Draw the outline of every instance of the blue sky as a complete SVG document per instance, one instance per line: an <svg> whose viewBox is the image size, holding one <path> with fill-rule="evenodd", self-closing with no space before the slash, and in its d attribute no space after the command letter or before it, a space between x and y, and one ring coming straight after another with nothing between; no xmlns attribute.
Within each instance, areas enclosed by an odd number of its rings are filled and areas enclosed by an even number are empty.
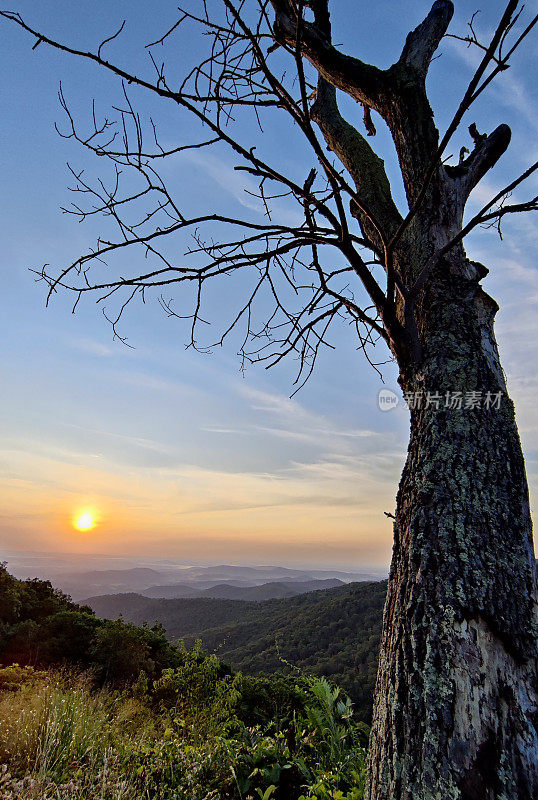
<svg viewBox="0 0 538 800"><path fill-rule="evenodd" d="M119 101L119 81L42 45L32 52L32 41L2 21L2 188L0 199L2 293L0 300L5 342L2 364L0 472L4 489L0 506L0 545L6 549L143 555L198 560L331 564L341 566L386 565L391 554L391 525L382 511L391 511L407 444L408 419L404 407L382 414L375 401L383 382L356 349L356 342L345 325L332 336L337 349L324 353L309 384L291 400L294 364L288 363L269 372L253 365L242 375L234 339L208 356L184 349L189 333L177 320L165 318L154 297L128 313L122 329L133 349L116 342L99 308L89 299L71 315L72 298L60 295L46 310L43 285L35 282L28 268L69 263L95 239L96 225L80 225L58 210L69 201L67 162L91 170L95 167L75 144L58 138L53 123L64 121L57 97L59 81L77 116L88 118L94 94L102 108ZM511 395L515 401L534 504L537 484L536 358L538 286L535 220L527 216L507 221L502 244L493 231L478 230L466 243L470 256L491 268L483 287L501 304L496 330ZM136 70L141 47L173 23L175 4L166 2L52 2L15 4L27 22L58 38L91 49L128 18L127 32L114 51L114 60ZM529 40L467 120L487 132L503 121L512 125L511 149L475 191L469 208L476 208L536 159L536 38ZM332 0L333 34L344 50L384 67L397 58L407 32L425 16L430 4L422 2L364 4ZM221 147L170 163L169 178L194 209L218 208L261 215L258 205L243 191L233 155ZM430 74L430 93L439 128L449 121L479 55L445 39ZM259 143L266 154L306 177L309 165L295 133L276 123ZM165 104L156 105L135 94L139 109L158 113L164 142L190 133L189 123ZM379 121L375 146L385 159L397 202L403 203L390 141ZM232 305L238 287L232 283L208 298L208 313L218 322ZM71 516L86 506L96 509L99 523L90 535L73 532ZM491 1L478 17L476 28L486 35L498 18L504 4ZM462 33L476 3L458 1L451 31ZM390 362L382 367L385 385L396 390L396 370ZM178 66L197 56L195 40L178 58ZM469 144L463 128L449 152ZM283 202L277 210L283 218L296 212ZM356 104L342 103L347 115L357 118ZM534 1L526 6L528 16L538 7ZM379 345L379 362L388 357Z"/></svg>

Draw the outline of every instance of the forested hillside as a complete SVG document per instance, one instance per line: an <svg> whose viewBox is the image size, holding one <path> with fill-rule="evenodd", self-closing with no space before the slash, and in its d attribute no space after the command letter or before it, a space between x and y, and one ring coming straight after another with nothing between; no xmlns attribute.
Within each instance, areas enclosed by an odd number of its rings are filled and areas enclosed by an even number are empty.
<svg viewBox="0 0 538 800"><path fill-rule="evenodd" d="M276 800L332 798L362 800L368 728L354 713L349 698L325 679L298 672L290 676L255 677L234 672L214 655L205 655L197 645L188 650L168 643L160 628L135 627L132 623L98 619L88 607L78 607L47 581L14 579L0 564L0 800L238 800L257 797Z"/></svg>
<svg viewBox="0 0 538 800"><path fill-rule="evenodd" d="M36 580L17 580L8 573L4 565L0 565L0 665L19 664L42 668L65 665L91 671L97 682L119 685L135 680L142 669L149 678L158 678L164 669L176 666L180 660L178 652L168 641L161 627L138 627L133 624L96 618L91 607L75 605L69 597L53 587L49 581Z"/></svg>
<svg viewBox="0 0 538 800"><path fill-rule="evenodd" d="M278 671L292 672L294 667L331 678L349 692L362 719L369 720L373 687L375 680L383 604L386 591L386 582L348 584L342 587L308 593L295 597L256 603L241 601L202 599L181 599L169 600L145 598L135 594L91 598L87 601L99 615L113 618L122 617L137 624L160 622L172 640L182 639L189 645L199 638L204 648L213 651L236 668L251 674L270 674Z"/></svg>
<svg viewBox="0 0 538 800"><path fill-rule="evenodd" d="M335 578L321 580L285 581L273 581L254 586L240 586L227 583L222 583L203 589L196 589L195 587L183 584L177 584L153 586L140 592L144 596L154 598L166 598L171 599L204 597L256 601L289 597L322 589L326 589L344 585L342 580Z"/></svg>
<svg viewBox="0 0 538 800"><path fill-rule="evenodd" d="M115 595L91 599L92 607L76 605L47 581L15 579L0 566L0 664L17 663L42 668L63 664L91 670L97 681L121 685L136 680L141 670L151 679L157 679L165 668L178 666L180 655L170 642L181 640L190 648L199 638L204 649L215 653L233 668L252 675L281 673L292 674L297 670L330 678L345 689L356 703L356 717L369 722L377 661L382 610L386 588L385 582L358 583L260 603L211 598L166 600L146 598L136 594Z"/></svg>

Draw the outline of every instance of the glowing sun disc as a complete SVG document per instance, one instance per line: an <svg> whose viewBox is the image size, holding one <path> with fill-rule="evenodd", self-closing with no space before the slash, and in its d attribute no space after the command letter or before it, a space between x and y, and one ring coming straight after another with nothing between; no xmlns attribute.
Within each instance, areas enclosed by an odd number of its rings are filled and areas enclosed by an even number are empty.
<svg viewBox="0 0 538 800"><path fill-rule="evenodd" d="M85 531L89 530L95 526L95 522L94 518L90 512L83 512L74 520L74 525L77 529L81 531Z"/></svg>

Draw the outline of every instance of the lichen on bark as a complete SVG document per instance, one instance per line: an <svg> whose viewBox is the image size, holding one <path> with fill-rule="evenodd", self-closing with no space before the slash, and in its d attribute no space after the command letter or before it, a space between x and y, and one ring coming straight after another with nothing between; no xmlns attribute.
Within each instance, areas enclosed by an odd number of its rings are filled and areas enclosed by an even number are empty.
<svg viewBox="0 0 538 800"><path fill-rule="evenodd" d="M538 795L538 704L536 588L526 477L512 403L507 394L493 333L494 307L476 281L447 274L429 289L419 309L425 357L419 371L405 374L404 390L445 397L446 392L501 393L499 408L467 408L422 407L411 410L411 434L408 456L398 494L393 559L384 626L370 756L371 777L367 800L491 800L531 800ZM468 265L463 265L460 274L471 274Z"/></svg>

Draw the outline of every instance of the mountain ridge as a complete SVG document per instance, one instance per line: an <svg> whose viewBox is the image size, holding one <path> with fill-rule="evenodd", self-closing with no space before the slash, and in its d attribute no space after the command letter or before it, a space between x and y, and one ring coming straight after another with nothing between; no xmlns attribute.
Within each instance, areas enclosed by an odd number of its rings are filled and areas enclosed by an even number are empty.
<svg viewBox="0 0 538 800"><path fill-rule="evenodd" d="M140 592L142 596L150 598L177 599L185 599L201 597L208 597L216 599L233 599L249 601L260 601L294 596L311 591L345 585L339 578L330 578L323 580L287 581L269 582L256 586L237 586L230 583L221 583L207 588L201 589L183 583L160 586L152 586Z"/></svg>
<svg viewBox="0 0 538 800"><path fill-rule="evenodd" d="M357 705L357 712L364 721L369 721L373 689L375 681L383 608L387 585L386 581L347 583L339 587L308 592L290 598L274 599L257 602L241 600L201 598L173 599L147 598L134 593L90 598L86 601L98 615L110 618L120 617L136 624L160 622L171 641L183 640L188 647L200 639L204 650L217 653L219 658L247 674L293 673L296 668L329 677L348 691Z"/></svg>
<svg viewBox="0 0 538 800"><path fill-rule="evenodd" d="M77 602L83 602L85 598L113 594L136 592L149 596L180 597L201 597L204 590L212 589L210 596L219 597L223 596L250 599L268 599L271 589L243 593L226 589L217 593L216 587L223 584L247 588L271 584L295 584L312 583L312 589L328 585L327 581L339 581L345 583L364 580L380 580L376 575L320 569L296 569L274 566L245 566L231 565L175 567L171 565L155 566L135 566L123 569L93 569L85 572L75 570L54 575L54 584ZM304 591L306 586L284 587L274 587L273 596L281 597ZM176 589L160 588L156 594L153 587L171 587L176 585Z"/></svg>

